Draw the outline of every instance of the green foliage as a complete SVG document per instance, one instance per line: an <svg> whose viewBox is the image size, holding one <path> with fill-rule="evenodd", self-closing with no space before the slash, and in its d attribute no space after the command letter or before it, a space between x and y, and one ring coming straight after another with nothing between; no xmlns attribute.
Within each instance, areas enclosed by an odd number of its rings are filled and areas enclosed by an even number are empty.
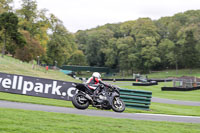
<svg viewBox="0 0 200 133"><path fill-rule="evenodd" d="M168 39L165 39L161 40L161 41L158 46L159 53L161 61L160 64L163 68L166 68L171 66L171 67L175 66L176 62L176 54L174 50L175 46L174 42L173 42Z"/></svg>
<svg viewBox="0 0 200 133"><path fill-rule="evenodd" d="M131 69L132 65L131 67L132 62L130 61L134 61L133 54L131 56L132 51L133 52L135 44L133 38L129 36L122 38L120 38L118 39L116 44L119 52L118 55L119 68L122 70L126 70Z"/></svg>
<svg viewBox="0 0 200 133"><path fill-rule="evenodd" d="M75 50L77 50L77 47L74 40L73 36L69 33L68 32L65 28L62 23L58 21L58 23L57 21L54 28L53 26L53 33L50 37L50 41L48 42L47 49L48 64L51 64L61 66L65 63L67 63L69 59ZM77 53L73 55L77 55Z"/></svg>
<svg viewBox="0 0 200 133"><path fill-rule="evenodd" d="M78 60L78 56L83 59L84 55L77 51L77 45L75 42L74 36L67 31L60 20L53 15L54 14L47 15L47 10L44 9L40 10L37 9L37 4L36 0L23 0L20 8L15 11L19 19L15 16L9 16L9 20L13 21L13 23L10 23L9 28L6 28L7 32L5 32L3 25L8 25L9 21L5 19L1 22L0 31L1 29L0 36L0 44L4 42L5 46L1 49L6 49L6 52L9 52L13 56L23 61L30 62L28 61L36 60L39 55L41 63L47 63L51 65L55 65L56 64L60 66L65 63L77 63L76 60L79 61L80 63L80 59ZM0 7L4 8L0 12L0 13L4 11L6 13L10 13L6 11L13 9L8 5L14 1L11 0L1 0ZM13 26L17 30L13 31ZM68 61L72 55L71 61ZM1 17L2 19L4 14L2 14ZM5 33L10 33L6 35ZM18 24L19 21L19 26Z"/></svg>
<svg viewBox="0 0 200 133"><path fill-rule="evenodd" d="M117 40L116 38L113 38L109 39L108 43L108 47L106 49L105 48L103 52L104 52L106 60L105 65L112 68L116 67L117 64L118 66L118 49L116 44Z"/></svg>
<svg viewBox="0 0 200 133"><path fill-rule="evenodd" d="M181 52L182 56L184 59L182 61L183 65L187 68L194 68L192 67L197 66L199 65L200 57L199 59L200 52L198 48L197 49L198 45L198 40L200 39L196 38L195 37L195 33L196 27L193 25L189 25L189 26L183 29L178 33L179 41L177 43L181 45Z"/></svg>
<svg viewBox="0 0 200 133"><path fill-rule="evenodd" d="M144 70L149 70L149 69L154 67L155 66L160 62L160 58L158 53L158 49L156 45L157 45L156 42L155 38L151 37L147 37L142 41L142 45L145 46L141 48L141 57L143 60L144 65L142 66L144 66Z"/></svg>
<svg viewBox="0 0 200 133"><path fill-rule="evenodd" d="M90 65L107 66L113 68L117 68L123 71L131 72L136 71L143 72L147 72L150 70L157 70L169 68L195 68L199 67L200 53L200 31L199 27L200 21L200 10L192 10L182 13L178 13L171 17L163 17L158 20L153 21L149 18L139 18L138 20L125 22L116 24L109 24L88 30L76 32L76 40L79 45L79 47L84 53ZM103 31L107 31L107 36L103 36L102 33ZM108 37L111 32L110 37Z"/></svg>
<svg viewBox="0 0 200 133"><path fill-rule="evenodd" d="M5 47L7 47L6 51L14 55L14 49L19 48L24 46L25 42L21 34L21 33L18 32L18 18L14 13L10 12L5 12L0 15L0 30L1 30L4 42L2 53L3 56L5 53ZM7 40L10 43L8 44L7 45Z"/></svg>
<svg viewBox="0 0 200 133"><path fill-rule="evenodd" d="M28 45L26 45L22 48L20 48L16 49L16 53L15 56L16 58L21 60L24 61L28 62L34 59L37 59L38 56L41 56L44 51L44 50L41 46L39 42L35 38L31 37L30 33L27 31L21 31L26 40L27 44Z"/></svg>
<svg viewBox="0 0 200 133"><path fill-rule="evenodd" d="M200 27L199 29L200 21L200 10L190 10L182 13L178 13L171 17L163 17L158 20L152 20L149 18L140 18L136 20L112 24L108 24L87 30L81 30L74 34L69 33L63 25L62 21L60 20L52 14L47 14L48 11L44 9L38 11L36 0L22 0L21 6L18 10L14 11L18 17L10 15L12 16L12 22L5 33L5 24L7 25L9 21L4 20L0 27L0 43L2 49L6 49L6 53L10 53L11 55L20 59L23 61L27 61L36 60L39 55L42 63L54 65L56 64L60 66L64 64L78 65L105 66L120 70L124 73L141 72L148 72L151 70L159 70L169 68L198 68L200 65ZM14 0L0 0L0 13L2 18L3 13L10 13L12 10L11 4ZM15 30L10 30L14 28Z"/></svg>
<svg viewBox="0 0 200 133"><path fill-rule="evenodd" d="M12 8L9 4L13 2L13 0L0 0L0 14L1 14L5 12L10 11Z"/></svg>
<svg viewBox="0 0 200 133"><path fill-rule="evenodd" d="M30 35L34 35L38 32L36 26L38 25L35 22L36 18L38 17L37 15L38 13L36 0L22 0L22 6L21 4L22 8L18 10L17 11L17 12L20 17L20 18L24 18L22 19L20 24L21 24L22 29L29 31L32 34Z"/></svg>
<svg viewBox="0 0 200 133"><path fill-rule="evenodd" d="M108 29L99 29L101 30L96 30L89 32L88 31L88 36L87 41L86 50L85 52L88 64L92 66L104 66L105 64L105 57L104 50L108 47L108 43L109 39L111 39L113 36L113 32Z"/></svg>
<svg viewBox="0 0 200 133"><path fill-rule="evenodd" d="M46 12L48 12L44 9L42 10L38 10L37 8L37 4L36 0L22 0L21 9L19 9L16 11L20 19L19 23L21 31L26 39L27 40L29 40L27 46L20 50L18 50L18 54L20 51L24 51L24 56L21 55L20 59L24 61L30 61L34 59L38 59L35 57L39 56L43 57L40 59L44 59L46 53L47 45L49 38L47 31L49 30L50 24L48 17L46 16ZM23 57L27 54L29 54L24 59ZM19 54L16 56L19 57ZM30 50L31 52L29 55Z"/></svg>
<svg viewBox="0 0 200 133"><path fill-rule="evenodd" d="M72 65L86 66L87 65L85 56L84 55L82 51L80 50L78 50L74 52L71 56L69 60L69 63L67 64Z"/></svg>

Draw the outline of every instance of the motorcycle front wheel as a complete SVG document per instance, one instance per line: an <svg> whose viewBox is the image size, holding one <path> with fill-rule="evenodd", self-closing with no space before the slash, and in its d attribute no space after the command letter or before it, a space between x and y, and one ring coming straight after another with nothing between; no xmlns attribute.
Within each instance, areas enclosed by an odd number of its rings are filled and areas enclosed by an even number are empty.
<svg viewBox="0 0 200 133"><path fill-rule="evenodd" d="M82 109L83 110L88 108L89 104L88 98L87 100L84 95L85 94L79 93L78 93L74 95L72 100L72 104L78 109Z"/></svg>
<svg viewBox="0 0 200 133"><path fill-rule="evenodd" d="M125 105L123 101L118 97L114 97L113 99L112 106L113 111L118 112L123 112L125 109Z"/></svg>

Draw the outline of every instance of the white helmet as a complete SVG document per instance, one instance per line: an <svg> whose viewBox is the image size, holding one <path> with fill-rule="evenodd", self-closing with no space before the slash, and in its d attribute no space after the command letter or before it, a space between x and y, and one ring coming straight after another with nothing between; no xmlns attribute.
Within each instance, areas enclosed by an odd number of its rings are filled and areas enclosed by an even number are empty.
<svg viewBox="0 0 200 133"><path fill-rule="evenodd" d="M95 71L92 75L92 76L97 78L100 79L101 77L100 73L96 72Z"/></svg>

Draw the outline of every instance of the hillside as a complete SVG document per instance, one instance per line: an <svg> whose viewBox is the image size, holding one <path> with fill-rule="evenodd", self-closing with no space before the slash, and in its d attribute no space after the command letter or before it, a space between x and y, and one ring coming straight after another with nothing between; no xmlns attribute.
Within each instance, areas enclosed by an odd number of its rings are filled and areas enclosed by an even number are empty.
<svg viewBox="0 0 200 133"><path fill-rule="evenodd" d="M57 70L48 70L48 72L45 72L45 68L43 67L35 66L34 70L33 67L33 65L28 63L23 62L21 61L8 56L4 56L4 58L0 57L0 72L14 74L30 76L43 78L52 79L67 81L72 82L81 82L77 80L76 80L69 76L68 76L61 72Z"/></svg>

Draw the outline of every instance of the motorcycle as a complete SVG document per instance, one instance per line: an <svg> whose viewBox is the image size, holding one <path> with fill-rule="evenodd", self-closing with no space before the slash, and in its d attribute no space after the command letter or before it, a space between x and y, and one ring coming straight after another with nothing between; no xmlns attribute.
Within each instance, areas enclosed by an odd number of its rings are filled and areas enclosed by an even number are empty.
<svg viewBox="0 0 200 133"><path fill-rule="evenodd" d="M111 109L116 112L122 112L125 110L125 106L124 102L120 99L120 92L118 87L111 85L106 85L100 84L102 85L98 86L102 88L100 92L99 92L97 97L94 97L92 90L85 84L76 84L75 87L77 88L78 92L73 97L72 102L74 106L78 109L82 109L82 110L86 109L91 105L94 107L102 109L109 110Z"/></svg>

